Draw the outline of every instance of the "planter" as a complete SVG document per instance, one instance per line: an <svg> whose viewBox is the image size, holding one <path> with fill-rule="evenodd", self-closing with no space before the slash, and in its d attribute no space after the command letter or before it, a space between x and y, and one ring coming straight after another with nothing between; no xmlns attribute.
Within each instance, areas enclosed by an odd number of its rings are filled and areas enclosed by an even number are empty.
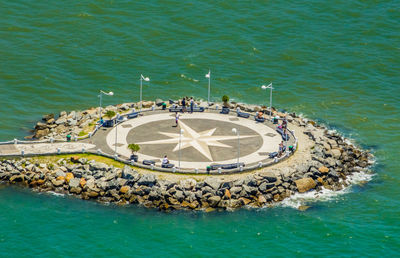
<svg viewBox="0 0 400 258"><path fill-rule="evenodd" d="M130 160L133 160L134 162L138 162L138 155L134 154L133 153L130 157Z"/></svg>

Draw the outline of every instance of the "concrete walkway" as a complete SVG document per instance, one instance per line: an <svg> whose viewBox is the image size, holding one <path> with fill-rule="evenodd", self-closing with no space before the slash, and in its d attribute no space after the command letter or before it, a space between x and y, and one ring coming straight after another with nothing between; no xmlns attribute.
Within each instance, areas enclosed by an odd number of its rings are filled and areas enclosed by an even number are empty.
<svg viewBox="0 0 400 258"><path fill-rule="evenodd" d="M269 153L278 151L279 144L282 140L281 136L274 130L275 124L272 128L264 123L257 123L253 117L247 118L240 118L235 115L226 115L213 112L195 113L191 114L187 113L180 115L180 126L175 127L175 113L164 112L145 115L122 123L103 134L102 139L106 135L106 141L100 142L107 145L97 146L107 152L111 150L112 155L116 151L118 155L128 158L131 154L127 144L134 143L140 144L139 160L154 160L159 166L164 155L168 156L170 162L178 166L180 157L181 168L194 169L203 169L212 164L228 164L237 162L238 152L238 135L232 132L232 128L239 130L240 146L239 162L243 162L247 165L265 161L269 159ZM182 136L179 135L181 129L185 130ZM181 151L179 151L179 139L181 143ZM293 144L293 138L287 144ZM99 138L100 134L93 137Z"/></svg>
<svg viewBox="0 0 400 258"><path fill-rule="evenodd" d="M57 153L59 148L62 152L79 152L83 149L87 150L94 149L96 145L82 142L66 142L64 143L45 143L23 144L16 144L0 145L0 155L21 155L22 151L26 154L42 154Z"/></svg>

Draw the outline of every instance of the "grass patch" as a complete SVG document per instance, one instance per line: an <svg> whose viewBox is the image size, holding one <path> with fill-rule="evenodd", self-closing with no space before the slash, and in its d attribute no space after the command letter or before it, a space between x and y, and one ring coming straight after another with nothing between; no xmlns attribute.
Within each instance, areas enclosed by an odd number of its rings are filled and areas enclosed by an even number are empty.
<svg viewBox="0 0 400 258"><path fill-rule="evenodd" d="M78 136L80 137L85 136L89 134L89 132L92 132L95 128L98 123L99 120L97 120L95 121L90 123L83 128L82 131L79 132Z"/></svg>
<svg viewBox="0 0 400 258"><path fill-rule="evenodd" d="M55 163L59 160L63 158L68 161L73 157L85 158L89 160L94 160L98 162L104 163L108 165L112 165L115 167L119 168L123 168L126 164L123 163L109 158L98 155L83 153L81 154L71 154L59 155L43 156L39 156L32 158L33 160L42 162L51 163Z"/></svg>
<svg viewBox="0 0 400 258"><path fill-rule="evenodd" d="M32 162L41 163L57 163L57 161L63 158L69 163L71 163L70 161L71 157L74 157L85 158L89 160L94 160L98 162L106 164L110 166L111 165L117 168L121 168L122 169L126 164L107 157L102 156L93 154L85 153L81 154L70 154L58 155L40 156L34 157L32 158ZM151 172L155 172L154 171L137 167L129 165L127 165L133 168L139 172L144 172L146 173Z"/></svg>

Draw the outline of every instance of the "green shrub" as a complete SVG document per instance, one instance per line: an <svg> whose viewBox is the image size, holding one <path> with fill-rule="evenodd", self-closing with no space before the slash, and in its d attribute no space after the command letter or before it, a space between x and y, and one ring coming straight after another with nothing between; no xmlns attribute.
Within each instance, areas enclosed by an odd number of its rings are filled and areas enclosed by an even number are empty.
<svg viewBox="0 0 400 258"><path fill-rule="evenodd" d="M105 116L109 118L110 119L116 115L117 114L113 111L110 110L106 112Z"/></svg>
<svg viewBox="0 0 400 258"><path fill-rule="evenodd" d="M131 143L133 144L129 144L128 147L132 152L132 153L136 153L137 152L140 150L140 146L137 144Z"/></svg>
<svg viewBox="0 0 400 258"><path fill-rule="evenodd" d="M227 95L223 95L222 97L222 101L225 103L227 103L229 101L229 97Z"/></svg>

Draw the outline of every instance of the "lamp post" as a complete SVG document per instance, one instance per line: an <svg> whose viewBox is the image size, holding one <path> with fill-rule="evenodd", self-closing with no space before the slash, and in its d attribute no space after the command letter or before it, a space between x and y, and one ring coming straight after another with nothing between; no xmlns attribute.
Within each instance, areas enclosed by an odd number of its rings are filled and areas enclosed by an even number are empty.
<svg viewBox="0 0 400 258"><path fill-rule="evenodd" d="M237 168L239 168L239 164L240 150L240 134L238 129L234 128L233 127L232 131L235 135L236 133L238 137L238 149L237 164Z"/></svg>
<svg viewBox="0 0 400 258"><path fill-rule="evenodd" d="M207 79L208 77L208 106L210 106L210 87L211 73L209 69L208 75L207 73L205 76Z"/></svg>
<svg viewBox="0 0 400 258"><path fill-rule="evenodd" d="M149 80L150 82L150 78L148 77L144 77L141 73L140 82L140 111L141 113L142 105L142 82L143 80L148 82Z"/></svg>
<svg viewBox="0 0 400 258"><path fill-rule="evenodd" d="M109 93L108 91L108 93L101 90L100 89L100 94L98 95L100 103L99 104L99 120L101 119L101 115L102 101L102 94L109 96L113 96L114 94L114 93L110 91Z"/></svg>
<svg viewBox="0 0 400 258"><path fill-rule="evenodd" d="M118 119L120 116L120 115L118 112L117 115L115 123L115 133L116 131L115 136L115 155L117 158L117 129L118 125L117 123Z"/></svg>
<svg viewBox="0 0 400 258"><path fill-rule="evenodd" d="M285 147L286 153L289 153L288 148L288 135L289 137L287 126L286 127L286 128L284 132L285 132L284 136L285 134Z"/></svg>
<svg viewBox="0 0 400 258"><path fill-rule="evenodd" d="M181 167L181 139L182 135L184 132L184 130L182 129L180 130L179 145L179 164L178 166L180 170Z"/></svg>
<svg viewBox="0 0 400 258"><path fill-rule="evenodd" d="M261 88L267 90L265 89L270 89L270 107L269 105L270 118L272 118L272 89L273 91L272 81L268 86L262 85Z"/></svg>

